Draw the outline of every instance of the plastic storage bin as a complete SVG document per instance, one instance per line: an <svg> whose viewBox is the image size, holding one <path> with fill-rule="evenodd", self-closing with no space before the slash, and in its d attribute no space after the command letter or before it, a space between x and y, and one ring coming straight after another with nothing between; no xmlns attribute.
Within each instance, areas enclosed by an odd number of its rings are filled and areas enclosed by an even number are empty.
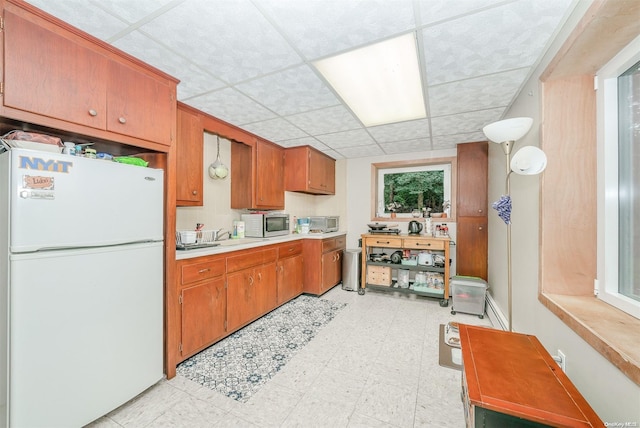
<svg viewBox="0 0 640 428"><path fill-rule="evenodd" d="M356 249L348 249L344 251L344 258L342 266L342 289L349 291L359 291L361 279L360 276L361 268L360 270L361 262L361 248Z"/></svg>
<svg viewBox="0 0 640 428"><path fill-rule="evenodd" d="M476 315L481 319L484 317L486 301L486 292L488 287L487 282L480 278L463 276L454 276L450 282L452 302L451 314L456 314L456 312L466 313Z"/></svg>

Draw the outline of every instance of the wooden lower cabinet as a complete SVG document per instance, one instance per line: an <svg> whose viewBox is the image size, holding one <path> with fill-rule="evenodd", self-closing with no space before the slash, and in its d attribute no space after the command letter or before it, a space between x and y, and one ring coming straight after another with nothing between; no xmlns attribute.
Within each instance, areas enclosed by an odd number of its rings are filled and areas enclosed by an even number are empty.
<svg viewBox="0 0 640 428"><path fill-rule="evenodd" d="M321 294L341 281L341 269L342 253L345 243L345 236L328 239L301 239L283 243L213 255L180 260L176 264L178 275L176 290L179 308L174 308L180 321L173 334L179 338L179 346L169 350L171 355L170 361L177 364L303 293L307 270L317 272L316 294ZM317 251L315 258L317 266L305 269L307 241L314 241L312 247ZM169 378L175 376L175 369L166 373Z"/></svg>
<svg viewBox="0 0 640 428"><path fill-rule="evenodd" d="M179 280L178 288L179 292L180 316L181 324L180 331L179 360L186 358L226 335L226 316L227 294L225 288L225 258L221 256L211 256L185 260L178 262Z"/></svg>
<svg viewBox="0 0 640 428"><path fill-rule="evenodd" d="M246 269L227 275L227 298L228 304L227 309L227 326L229 331L233 331L254 320L276 307L276 263L272 262L255 268Z"/></svg>
<svg viewBox="0 0 640 428"><path fill-rule="evenodd" d="M342 265L343 253L346 244L346 240L345 236L320 240L305 240L303 244L303 251L305 263L304 288L304 292L317 295L321 295L342 281Z"/></svg>
<svg viewBox="0 0 640 428"><path fill-rule="evenodd" d="M456 256L457 260L456 265L458 275L478 277L486 280L488 275L488 221L487 217L458 217L457 224L457 233L460 238L457 240L456 251Z"/></svg>
<svg viewBox="0 0 640 428"><path fill-rule="evenodd" d="M302 243L299 241L291 244L284 244L279 247L279 253L277 269L277 304L280 305L302 294L303 290L304 276L304 258L302 254Z"/></svg>
<svg viewBox="0 0 640 428"><path fill-rule="evenodd" d="M182 335L181 355L190 355L224 336L226 332L225 324L226 318L227 294L225 288L225 281L223 276L200 284L183 289L181 295L182 315L181 319Z"/></svg>

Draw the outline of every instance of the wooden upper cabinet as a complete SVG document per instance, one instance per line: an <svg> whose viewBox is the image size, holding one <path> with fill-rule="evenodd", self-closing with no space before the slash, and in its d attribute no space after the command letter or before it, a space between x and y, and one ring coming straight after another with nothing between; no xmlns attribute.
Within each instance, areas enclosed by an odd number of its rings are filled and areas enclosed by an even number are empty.
<svg viewBox="0 0 640 428"><path fill-rule="evenodd" d="M107 91L107 130L114 132L164 144L171 145L172 139L171 130L167 125L175 121L175 85L170 85L164 81L140 72L122 63L110 60L109 67L109 77Z"/></svg>
<svg viewBox="0 0 640 428"><path fill-rule="evenodd" d="M256 147L256 153L257 157L256 162L256 208L284 208L284 149L274 144L268 143L258 140Z"/></svg>
<svg viewBox="0 0 640 428"><path fill-rule="evenodd" d="M179 102L177 112L177 127L176 150L177 167L176 170L176 205L181 206L203 206L203 145L204 133L200 114L196 111L180 103Z"/></svg>
<svg viewBox="0 0 640 428"><path fill-rule="evenodd" d="M109 61L106 57L92 50L7 10L4 14L5 25L4 38L4 87L3 102L4 106L98 128L106 128L106 91L108 71L107 65Z"/></svg>
<svg viewBox="0 0 640 428"><path fill-rule="evenodd" d="M11 119L107 140L123 142L136 146L157 149L156 145L171 146L175 132L176 88L177 80L54 18L28 4L6 1L3 8L4 22L3 92L0 115Z"/></svg>
<svg viewBox="0 0 640 428"><path fill-rule="evenodd" d="M457 145L457 184L458 188L457 195L457 205L456 209L458 217L473 216L487 216L488 199L487 195L488 189L488 142L482 142L466 143Z"/></svg>
<svg viewBox="0 0 640 428"><path fill-rule="evenodd" d="M256 139L253 145L238 143L232 143L231 152L231 209L284 209L284 149L274 144Z"/></svg>
<svg viewBox="0 0 640 428"><path fill-rule="evenodd" d="M285 190L313 194L335 194L335 160L319 151L309 146L302 146L285 149Z"/></svg>

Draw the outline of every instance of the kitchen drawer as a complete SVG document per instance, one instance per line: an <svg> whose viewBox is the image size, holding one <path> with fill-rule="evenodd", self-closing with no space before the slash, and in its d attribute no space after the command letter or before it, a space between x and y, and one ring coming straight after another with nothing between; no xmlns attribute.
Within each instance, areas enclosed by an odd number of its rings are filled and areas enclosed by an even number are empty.
<svg viewBox="0 0 640 428"><path fill-rule="evenodd" d="M302 241L296 241L291 243L281 244L278 248L278 258L280 259L303 253L302 252Z"/></svg>
<svg viewBox="0 0 640 428"><path fill-rule="evenodd" d="M335 238L331 238L329 239L324 239L322 242L322 252L325 253L334 250L336 247L336 240Z"/></svg>
<svg viewBox="0 0 640 428"><path fill-rule="evenodd" d="M216 258L205 259L195 263L188 263L181 264L181 284L184 285L191 284L202 280L224 275L225 271L225 261L224 257L214 257Z"/></svg>
<svg viewBox="0 0 640 428"><path fill-rule="evenodd" d="M372 247L381 247L402 248L402 238L394 237L380 237L378 238L367 238L367 246Z"/></svg>
<svg viewBox="0 0 640 428"><path fill-rule="evenodd" d="M346 236L340 236L335 238L335 248L338 249L344 249L346 246Z"/></svg>
<svg viewBox="0 0 640 428"><path fill-rule="evenodd" d="M439 240L420 238L404 238L404 243L403 247L409 249L414 249L437 250L445 250L445 240Z"/></svg>
<svg viewBox="0 0 640 428"><path fill-rule="evenodd" d="M278 252L277 248L271 245L269 249L256 251L250 250L242 250L235 253L230 253L231 255L227 257L227 273L238 271L243 269L276 261Z"/></svg>

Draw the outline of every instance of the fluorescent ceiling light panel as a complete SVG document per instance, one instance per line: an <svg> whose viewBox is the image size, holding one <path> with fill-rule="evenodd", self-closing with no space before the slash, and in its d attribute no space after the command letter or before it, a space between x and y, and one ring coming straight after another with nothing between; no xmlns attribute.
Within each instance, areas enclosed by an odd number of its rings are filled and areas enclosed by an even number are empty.
<svg viewBox="0 0 640 428"><path fill-rule="evenodd" d="M413 32L399 37L314 62L314 65L365 126L372 126L416 119L426 117L418 60L415 36Z"/></svg>

